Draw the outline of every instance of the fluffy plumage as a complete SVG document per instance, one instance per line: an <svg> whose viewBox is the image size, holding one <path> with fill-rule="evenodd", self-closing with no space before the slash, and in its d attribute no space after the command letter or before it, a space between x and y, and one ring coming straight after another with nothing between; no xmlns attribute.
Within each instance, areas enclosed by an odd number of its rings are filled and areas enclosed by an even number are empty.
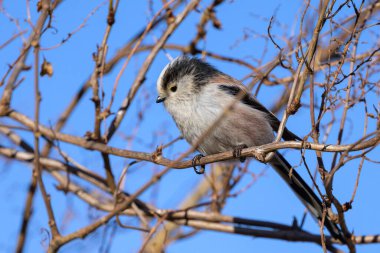
<svg viewBox="0 0 380 253"><path fill-rule="evenodd" d="M160 75L157 82L158 97L156 102L163 102L167 110L171 115L184 137L190 144L194 144L210 127L233 101L237 101L233 107L215 128L199 145L198 151L205 155L209 155L232 150L239 146L257 146L269 143L274 140L274 132L278 131L280 122L273 113L268 110L253 97L240 82L199 59L182 56L177 58L171 63L166 66ZM295 170L290 178L289 174L292 166L277 151L270 163L292 189L310 211L320 221L322 217L322 204L318 197L299 175ZM333 236L340 239L344 238L336 224L326 218L325 225ZM285 128L282 139L289 140L301 140L297 136Z"/></svg>

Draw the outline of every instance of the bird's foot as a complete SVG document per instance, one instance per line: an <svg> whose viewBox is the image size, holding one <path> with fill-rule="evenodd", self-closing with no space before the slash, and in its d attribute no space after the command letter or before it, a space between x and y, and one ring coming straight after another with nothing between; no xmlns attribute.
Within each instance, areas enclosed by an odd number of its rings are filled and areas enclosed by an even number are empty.
<svg viewBox="0 0 380 253"><path fill-rule="evenodd" d="M198 168L196 167L198 162L200 162L201 158L205 156L201 154L199 154L195 156L194 157L192 160L192 165L196 174L204 174L205 170L205 165L200 165L200 170L196 169Z"/></svg>
<svg viewBox="0 0 380 253"><path fill-rule="evenodd" d="M247 148L248 146L244 144L236 146L233 150L233 157L235 158L239 158L240 162L244 162L246 159L246 157L241 156L241 153L242 149Z"/></svg>

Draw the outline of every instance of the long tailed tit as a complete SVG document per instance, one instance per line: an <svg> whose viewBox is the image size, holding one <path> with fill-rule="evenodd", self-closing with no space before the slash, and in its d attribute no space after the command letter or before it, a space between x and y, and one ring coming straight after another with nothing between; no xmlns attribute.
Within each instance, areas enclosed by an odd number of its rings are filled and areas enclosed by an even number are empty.
<svg viewBox="0 0 380 253"><path fill-rule="evenodd" d="M255 99L239 81L226 74L219 71L212 66L196 58L182 56L177 58L165 67L158 78L157 85L158 95L156 103L163 102L167 110L171 115L183 136L190 144L194 144L203 136L197 150L204 155L209 155L227 151L236 150L246 147L257 146L270 143L274 140L274 132L278 131L280 120ZM296 194L308 209L318 220L322 220L322 203L318 197L294 169L290 175L291 166L280 153L276 152L269 162ZM326 216L325 225L333 237L343 240L342 231ZM235 101L234 106L210 132L207 136L201 135L207 131L233 101ZM286 140L301 140L297 136L285 128L282 138Z"/></svg>

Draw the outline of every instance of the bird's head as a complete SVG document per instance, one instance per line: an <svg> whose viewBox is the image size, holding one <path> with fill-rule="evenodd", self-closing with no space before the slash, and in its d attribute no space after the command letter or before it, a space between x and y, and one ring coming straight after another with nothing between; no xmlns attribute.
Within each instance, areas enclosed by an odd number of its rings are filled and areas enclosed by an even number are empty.
<svg viewBox="0 0 380 253"><path fill-rule="evenodd" d="M186 56L180 56L167 65L162 71L157 82L157 86L158 96L156 102L159 103L164 102L165 105L175 101L190 99L199 94L204 86L210 83L210 81L219 75L223 75L222 73L210 65L196 58L190 58Z"/></svg>

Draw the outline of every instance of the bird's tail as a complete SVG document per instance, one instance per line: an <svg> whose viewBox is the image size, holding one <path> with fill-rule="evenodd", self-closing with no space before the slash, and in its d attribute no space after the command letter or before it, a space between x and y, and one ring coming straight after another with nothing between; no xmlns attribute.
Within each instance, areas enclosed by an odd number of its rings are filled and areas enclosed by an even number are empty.
<svg viewBox="0 0 380 253"><path fill-rule="evenodd" d="M314 217L321 221L322 220L323 210L322 204L320 199L308 185L294 169L291 173L290 171L292 167L287 161L280 153L276 152L272 159L269 163L280 175L292 189ZM333 237L342 241L344 241L344 237L342 232L335 223L331 221L327 216L324 223L325 226Z"/></svg>

